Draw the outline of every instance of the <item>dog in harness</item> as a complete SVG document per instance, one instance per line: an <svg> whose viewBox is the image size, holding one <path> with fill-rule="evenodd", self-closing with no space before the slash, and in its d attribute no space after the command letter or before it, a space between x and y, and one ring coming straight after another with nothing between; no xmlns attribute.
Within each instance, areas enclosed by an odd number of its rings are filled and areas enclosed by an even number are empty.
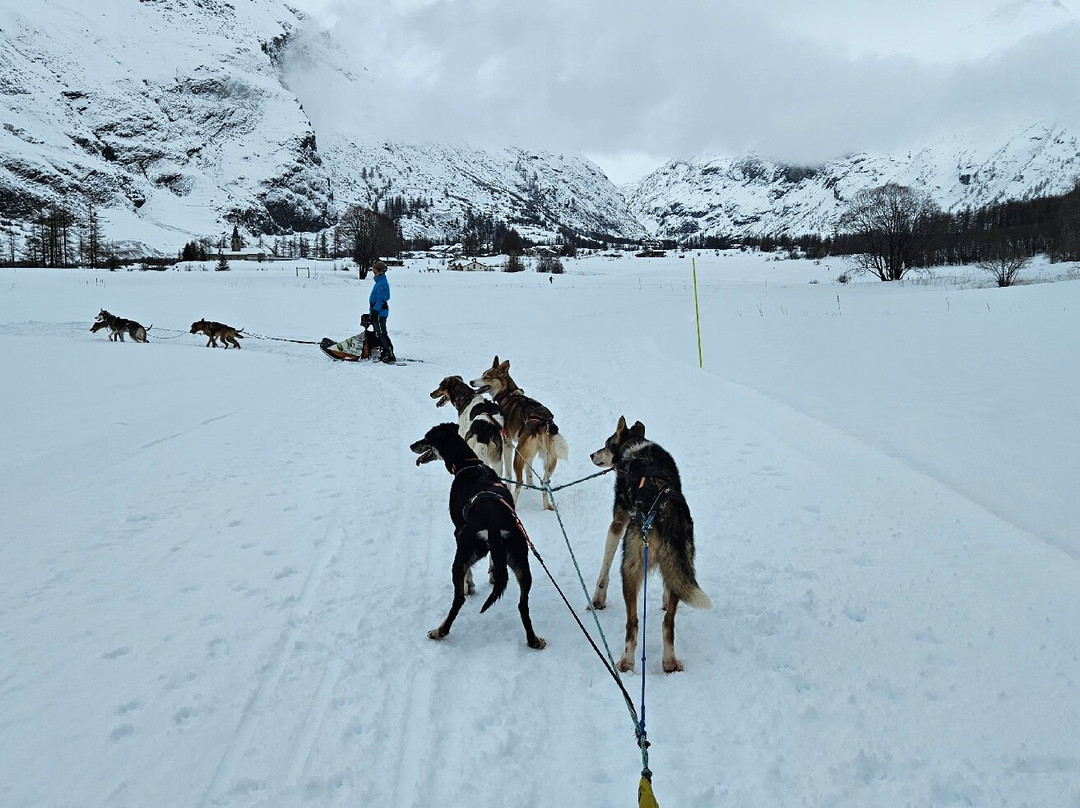
<svg viewBox="0 0 1080 808"><path fill-rule="evenodd" d="M487 399L467 384L460 375L446 376L430 394L439 408L450 402L459 414L459 432L480 459L503 477L509 478L513 448L505 438L505 427L501 410L495 402Z"/></svg>
<svg viewBox="0 0 1080 808"><path fill-rule="evenodd" d="M445 638L472 588L470 567L490 553L492 591L481 608L482 614L501 597L508 585L508 568L514 572L520 591L518 609L529 647L538 650L545 648L546 641L535 634L529 612L528 597L532 582L528 559L527 540L518 520L510 492L499 480L495 472L481 461L461 436L458 424L444 423L432 428L409 448L417 455L417 466L441 459L453 477L449 499L449 510L456 541L456 550L451 570L454 593L450 610L443 622L427 635L435 641Z"/></svg>
<svg viewBox="0 0 1080 808"><path fill-rule="evenodd" d="M514 445L513 469L515 482L514 497L516 502L521 491L523 470L526 484L533 484L532 460L539 455L543 465L543 482L548 484L559 460L568 458L568 447L565 438L560 433L551 411L538 401L527 396L509 374L510 360L501 361L495 355L492 367L468 383L479 392L490 394L502 411L507 437ZM546 488L543 492L544 509L554 509Z"/></svg>
<svg viewBox="0 0 1080 808"><path fill-rule="evenodd" d="M622 543L621 579L626 613L626 631L624 653L618 664L619 671L633 672L638 636L638 598L646 573L644 561L647 546L649 571L659 569L663 585L663 671L668 672L683 671L683 665L674 652L675 616L680 601L698 609L711 608L711 601L697 583L694 562L695 553L693 520L682 491L679 472L671 455L657 444L645 438L645 426L639 421L628 427L624 417L620 417L615 431L591 457L592 463L605 468L614 468L616 475L612 521L608 530L603 562L592 600L595 610L606 607L610 568L620 539Z"/></svg>

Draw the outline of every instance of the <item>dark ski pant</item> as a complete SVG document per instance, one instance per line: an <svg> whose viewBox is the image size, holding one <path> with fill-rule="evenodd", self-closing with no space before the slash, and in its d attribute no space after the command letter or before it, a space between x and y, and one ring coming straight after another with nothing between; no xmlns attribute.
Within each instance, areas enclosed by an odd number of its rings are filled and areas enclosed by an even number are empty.
<svg viewBox="0 0 1080 808"><path fill-rule="evenodd" d="M372 326L376 336L379 340L383 351L383 356L394 356L394 351L393 346L386 329L386 317L372 312L371 317Z"/></svg>

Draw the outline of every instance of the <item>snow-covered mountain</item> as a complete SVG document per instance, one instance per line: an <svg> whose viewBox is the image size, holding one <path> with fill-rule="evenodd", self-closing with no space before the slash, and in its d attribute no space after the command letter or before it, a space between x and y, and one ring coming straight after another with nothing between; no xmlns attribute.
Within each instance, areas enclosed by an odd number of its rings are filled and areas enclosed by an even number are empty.
<svg viewBox="0 0 1080 808"><path fill-rule="evenodd" d="M625 238L830 232L849 199L861 189L891 181L926 189L946 209L1066 191L1080 172L1080 143L1075 135L1054 126L1029 126L991 147L975 146L960 136L939 139L907 154L857 154L810 167L787 165L752 156L672 161L630 188L618 189L582 155L374 141L364 105L371 79L351 61L329 34L280 0L45 0L31 7L0 3L0 218L27 222L47 205L61 200L77 212L93 201L105 222L105 236L172 253L190 237L226 234L235 223L251 235L320 230L332 224L347 205L401 198L413 207L401 224L406 235L452 236L469 213L501 219L531 238L551 237L566 229L582 235ZM309 93L304 83L333 80L334 92ZM326 102L330 107L309 115L301 100ZM348 123L332 113L348 108Z"/></svg>
<svg viewBox="0 0 1080 808"><path fill-rule="evenodd" d="M831 233L851 198L862 189L893 182L927 191L942 208L949 211L1011 199L1024 199L1069 191L1080 174L1080 141L1077 136L1056 126L1035 125L1022 129L993 146L973 146L959 135L935 140L915 151L880 155L858 153L814 166L789 165L752 156L673 160L626 191L631 210L653 236L678 239L702 235L737 235Z"/></svg>
<svg viewBox="0 0 1080 808"><path fill-rule="evenodd" d="M404 223L406 232L439 234L470 210L497 215L525 231L553 234L566 227L581 233L641 233L618 190L584 157L531 153L516 149L495 150L369 143L361 131L344 135L333 129L317 133L290 83L309 59L349 89L349 98L362 105L366 78L350 74L347 60L328 35L318 33L302 13L277 0L94 0L49 0L30 7L0 6L0 216L27 220L45 204L62 199L76 209L89 199L103 209L111 238L128 237L162 249L174 249L189 236L216 234L236 223L251 233L314 231L330 225L345 205L399 195L432 201L422 216Z"/></svg>
<svg viewBox="0 0 1080 808"><path fill-rule="evenodd" d="M425 200L430 206L401 221L406 236L452 234L467 210L501 219L527 236L542 237L567 229L579 234L601 238L617 235L631 238L644 236L644 230L627 207L622 195L593 163L578 155L557 154L510 148L486 150L460 146L377 143L331 138L323 141L322 154L333 172L339 196L368 205L396 196Z"/></svg>
<svg viewBox="0 0 1080 808"><path fill-rule="evenodd" d="M86 195L120 221L115 229L140 223L168 231L215 232L227 217L253 230L282 228L315 229L328 223L328 174L317 151L315 133L295 96L282 85L275 58L304 17L276 0L94 0L51 0L30 5L3 4L0 17L0 214L25 218L46 202L62 198L74 206Z"/></svg>

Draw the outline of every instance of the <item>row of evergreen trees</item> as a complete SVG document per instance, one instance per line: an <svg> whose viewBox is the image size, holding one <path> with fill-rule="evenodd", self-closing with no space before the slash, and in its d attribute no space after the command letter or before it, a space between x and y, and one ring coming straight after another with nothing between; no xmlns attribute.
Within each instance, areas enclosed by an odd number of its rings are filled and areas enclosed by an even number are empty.
<svg viewBox="0 0 1080 808"><path fill-rule="evenodd" d="M0 260L11 266L21 265L60 268L77 266L100 267L115 267L120 263L114 247L104 239L101 218L93 202L89 201L79 206L71 206L64 200L45 206L28 221L20 222L5 219L0 222Z"/></svg>

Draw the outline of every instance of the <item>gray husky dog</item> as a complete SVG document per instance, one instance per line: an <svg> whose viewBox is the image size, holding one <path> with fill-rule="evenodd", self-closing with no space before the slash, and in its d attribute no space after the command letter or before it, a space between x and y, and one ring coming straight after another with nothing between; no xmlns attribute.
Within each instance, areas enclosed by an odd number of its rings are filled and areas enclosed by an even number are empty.
<svg viewBox="0 0 1080 808"><path fill-rule="evenodd" d="M643 530L648 523L649 567L660 569L663 585L663 671L668 672L683 671L683 666L674 652L675 615L680 600L695 608L711 608L711 601L697 584L694 566L693 522L681 489L680 477L674 459L659 445L645 439L645 426L639 421L629 428L624 417L620 417L616 430L602 448L591 454L591 461L598 466L616 469L613 519L608 531L603 563L592 600L593 608L602 609L606 604L609 575L617 544L622 539L623 552L621 568L622 587L626 610L626 632L624 653L618 664L619 671L633 672L638 635L638 596L645 576Z"/></svg>
<svg viewBox="0 0 1080 808"><path fill-rule="evenodd" d="M144 327L136 321L121 318L111 314L102 308L90 330L93 334L106 327L110 330L109 341L124 341L124 334L127 333L134 341L144 343L148 342L147 333L152 327Z"/></svg>

